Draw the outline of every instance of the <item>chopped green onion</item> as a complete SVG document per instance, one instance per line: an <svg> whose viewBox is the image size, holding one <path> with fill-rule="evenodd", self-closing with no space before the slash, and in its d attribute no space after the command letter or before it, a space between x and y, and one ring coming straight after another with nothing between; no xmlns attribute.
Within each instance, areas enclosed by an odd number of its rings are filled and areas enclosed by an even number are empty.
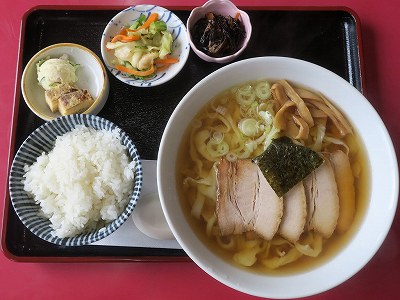
<svg viewBox="0 0 400 300"><path fill-rule="evenodd" d="M239 105L250 106L254 101L256 97L253 87L250 85L246 85L246 86L239 88L236 92L236 99Z"/></svg>
<svg viewBox="0 0 400 300"><path fill-rule="evenodd" d="M226 155L229 151L229 146L226 142L222 141L221 143L217 144L216 145L211 142L208 142L206 146L207 151L213 158L220 157Z"/></svg>
<svg viewBox="0 0 400 300"><path fill-rule="evenodd" d="M245 145L248 150L252 153L253 151L257 149L258 145L256 141L250 140L246 142Z"/></svg>
<svg viewBox="0 0 400 300"><path fill-rule="evenodd" d="M243 134L249 137L253 137L253 136L257 135L258 131L258 121L252 118L246 118L239 121L238 127Z"/></svg>
<svg viewBox="0 0 400 300"><path fill-rule="evenodd" d="M271 89L270 85L268 81L264 81L259 83L255 86L255 92L258 98L264 100L270 98L271 94Z"/></svg>
<svg viewBox="0 0 400 300"><path fill-rule="evenodd" d="M237 155L231 152L230 152L226 154L226 159L231 162L233 162L237 160Z"/></svg>
<svg viewBox="0 0 400 300"><path fill-rule="evenodd" d="M273 117L271 113L267 111L259 111L259 115L264 121L267 125L271 125L273 122Z"/></svg>
<svg viewBox="0 0 400 300"><path fill-rule="evenodd" d="M210 143L215 144L220 144L222 141L223 143L224 135L222 132L218 131L217 131L213 133L211 138L210 139Z"/></svg>

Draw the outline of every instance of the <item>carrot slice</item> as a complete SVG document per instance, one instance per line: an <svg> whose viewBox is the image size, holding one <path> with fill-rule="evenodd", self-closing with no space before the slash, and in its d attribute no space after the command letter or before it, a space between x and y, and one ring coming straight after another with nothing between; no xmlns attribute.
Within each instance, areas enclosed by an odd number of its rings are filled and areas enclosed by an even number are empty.
<svg viewBox="0 0 400 300"><path fill-rule="evenodd" d="M151 13L149 17L147 19L143 24L143 25L134 30L130 29L127 28L127 31L131 32L135 32L141 30L139 29L144 29L149 27L151 23L152 23L158 20L158 14L156 13Z"/></svg>
<svg viewBox="0 0 400 300"><path fill-rule="evenodd" d="M127 73L131 75L138 76L144 76L142 77L148 76L154 73L155 71L154 65L152 65L150 69L142 71L140 71L128 68L121 65L116 65L116 68L121 71L125 73Z"/></svg>
<svg viewBox="0 0 400 300"><path fill-rule="evenodd" d="M238 11L235 16L235 20L238 20L240 16L240 14Z"/></svg>
<svg viewBox="0 0 400 300"><path fill-rule="evenodd" d="M135 35L131 36L129 36L118 34L120 35L116 35L111 41L113 43L118 41L129 42L133 41L140 40L140 36Z"/></svg>
<svg viewBox="0 0 400 300"><path fill-rule="evenodd" d="M155 60L155 63L158 64L169 64L178 63L179 61L179 59L171 57L167 57L166 59L159 59Z"/></svg>
<svg viewBox="0 0 400 300"><path fill-rule="evenodd" d="M169 65L165 64L166 65L157 66L157 71L161 71L167 68Z"/></svg>

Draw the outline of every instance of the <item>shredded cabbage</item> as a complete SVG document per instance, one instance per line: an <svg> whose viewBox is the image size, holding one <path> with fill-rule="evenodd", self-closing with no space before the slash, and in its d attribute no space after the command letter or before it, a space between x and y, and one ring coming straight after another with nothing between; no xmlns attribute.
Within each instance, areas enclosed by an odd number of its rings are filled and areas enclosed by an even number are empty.
<svg viewBox="0 0 400 300"><path fill-rule="evenodd" d="M173 40L171 33L167 31L163 31L162 33L161 44L159 53L159 57L162 59L163 59L169 54L172 52L172 48Z"/></svg>

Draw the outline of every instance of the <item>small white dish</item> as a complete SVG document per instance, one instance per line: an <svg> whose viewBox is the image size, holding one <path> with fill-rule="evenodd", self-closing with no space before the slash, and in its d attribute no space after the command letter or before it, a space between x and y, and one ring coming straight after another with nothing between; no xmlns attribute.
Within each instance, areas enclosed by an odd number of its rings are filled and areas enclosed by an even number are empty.
<svg viewBox="0 0 400 300"><path fill-rule="evenodd" d="M101 42L101 53L106 66L111 73L119 80L126 84L137 87L150 87L162 84L174 78L181 70L185 64L189 56L190 48L186 28L183 22L172 12L162 7L154 5L137 5L125 9L112 18L106 26L102 35ZM142 14L147 16L153 13L158 13L159 19L165 21L167 25L167 30L172 34L173 40L173 48L171 56L179 59L179 62L172 64L167 68L160 71L156 72L154 77L147 79L136 79L116 69L113 64L114 57L113 52L107 50L106 45L113 37L119 33L122 27L130 25Z"/></svg>
<svg viewBox="0 0 400 300"><path fill-rule="evenodd" d="M104 106L107 100L109 92L109 82L105 67L98 56L91 50L81 45L72 43L59 43L47 47L41 50L30 59L23 72L21 82L21 88L23 97L26 103L33 113L44 120L49 121L61 116L59 112L52 112L45 101L45 90L38 84L37 75L37 68L36 64L41 60L47 57L54 58L59 58L64 54L68 55L70 61L79 65L76 71L78 79L76 83L77 87L81 89L88 89L94 100L94 104L81 113L97 115Z"/></svg>
<svg viewBox="0 0 400 300"><path fill-rule="evenodd" d="M136 226L141 232L150 237L155 239L164 240L174 239L172 231L171 231L163 213L161 205L159 196L157 192L153 192L142 196L136 207L136 208L132 214L133 221Z"/></svg>

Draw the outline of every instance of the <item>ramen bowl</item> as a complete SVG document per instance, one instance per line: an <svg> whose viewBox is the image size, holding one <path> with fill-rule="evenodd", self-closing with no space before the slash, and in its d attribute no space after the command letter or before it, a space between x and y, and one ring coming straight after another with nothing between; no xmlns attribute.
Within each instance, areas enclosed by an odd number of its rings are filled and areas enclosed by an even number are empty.
<svg viewBox="0 0 400 300"><path fill-rule="evenodd" d="M117 79L126 84L137 87L150 87L160 85L167 82L176 76L183 68L189 56L190 48L185 25L174 13L163 7L152 5L139 4L134 6L129 7L123 10L113 17L106 26L103 32L100 46L103 59L107 68ZM171 34L173 39L171 57L178 59L178 62L170 65L166 68L157 70L154 75L146 78L136 78L126 73L122 72L116 68L115 63L116 58L113 51L109 51L106 47L107 42L110 42L114 37L120 33L122 27L129 26L143 14L147 17L153 13L158 13L158 20L165 21L168 30Z"/></svg>
<svg viewBox="0 0 400 300"><path fill-rule="evenodd" d="M39 51L30 59L23 72L21 82L21 88L23 97L27 105L35 115L46 121L49 121L61 116L59 111L52 112L47 104L45 100L45 90L38 84L37 65L40 61L48 57L53 58L58 58L64 55L68 55L69 60L73 63L78 65L76 72L77 79L76 86L81 89L87 89L93 98L94 103L84 111L79 113L91 114L95 115L99 113L104 106L108 98L109 92L109 82L105 67L98 56L91 50L81 45L72 43L60 43L51 45Z"/></svg>
<svg viewBox="0 0 400 300"><path fill-rule="evenodd" d="M17 151L12 164L9 179L10 199L17 215L23 224L36 236L50 243L66 246L83 246L100 240L116 231L129 217L133 211L140 196L143 181L143 177L141 160L135 145L129 136L115 124L103 118L87 114L77 114L60 117L45 123L30 134ZM117 183L116 188L126 189L117 201L126 202L125 206L113 210L116 201L112 200L108 201L110 192L103 188L113 180L121 183L124 178L113 176L107 169L106 163L93 173L87 172L85 176L85 182L79 179L77 164L71 158L67 161L74 169L74 175L71 177L71 169L65 167L65 161L60 161L69 155L64 151L63 157L57 162L63 169L60 178L53 176L54 181L43 173L54 175L59 172L54 172L54 164L50 163L50 158L45 159L46 163L40 168L35 170L35 176L42 176L52 183L45 184L40 180L34 179L36 189L40 189L39 196L35 196L30 192L25 191L25 183L27 170L25 166L40 165L39 161L43 162L43 153L49 153L55 149L56 145L60 145L60 136L65 140L65 134L81 128L82 126L99 131L112 133L115 137L114 141L119 140L121 145L125 146L127 156L135 165L133 172L134 176L132 186L126 186ZM81 233L71 236L61 237L53 233L61 228L60 224L77 224L81 228L93 220L97 222L97 228L89 227ZM81 162L88 161L69 143L68 149ZM109 161L114 157L114 163L113 168L120 166L109 149L102 149L101 155L107 155ZM88 181L95 186L106 191L99 197L95 196L95 188L87 186ZM92 146L84 148L93 157L99 156L99 151ZM84 138L89 139L88 131L83 132L83 136L79 139L76 130L73 138L75 142ZM99 208L104 210L101 215L93 216L89 214ZM89 167L90 163L84 163L86 167L84 171L93 170L95 163ZM68 192L75 190L79 184L80 188L78 193L72 195ZM104 173L111 177L104 183L98 183L104 179ZM100 223L100 218L104 218L104 213L107 214L107 222ZM65 226L66 230L73 230L72 226ZM93 180L92 174L97 174L97 180ZM46 209L49 216L43 216ZM59 204L66 199L70 202ZM110 209L107 210L107 200L109 205ZM28 184L32 187L32 181ZM54 182L60 182L59 186ZM85 191L89 187L90 191ZM74 197L79 193L79 197ZM114 217L112 221L110 215ZM83 219L83 223L78 221ZM63 187L59 187L62 183Z"/></svg>
<svg viewBox="0 0 400 300"><path fill-rule="evenodd" d="M295 298L308 296L324 292L337 286L353 276L365 266L379 249L391 226L396 210L398 195L398 172L397 161L391 139L384 124L378 114L362 94L345 80L330 71L311 63L291 58L277 57L261 57L240 61L221 68L203 79L188 92L173 112L163 134L159 150L157 172L158 187L162 207L168 223L175 237L189 257L202 269L215 279L232 288L251 295L270 298ZM365 208L345 243L329 258L316 265L306 269L286 274L261 273L237 266L218 255L199 236L192 226L190 215L182 203L177 181L177 166L182 158L179 154L183 137L191 121L208 102L221 92L240 84L261 79L275 80L284 79L298 86L321 93L327 98L341 111L353 127L365 148L366 168L370 170ZM243 70L252 70L252 72L243 72Z"/></svg>

